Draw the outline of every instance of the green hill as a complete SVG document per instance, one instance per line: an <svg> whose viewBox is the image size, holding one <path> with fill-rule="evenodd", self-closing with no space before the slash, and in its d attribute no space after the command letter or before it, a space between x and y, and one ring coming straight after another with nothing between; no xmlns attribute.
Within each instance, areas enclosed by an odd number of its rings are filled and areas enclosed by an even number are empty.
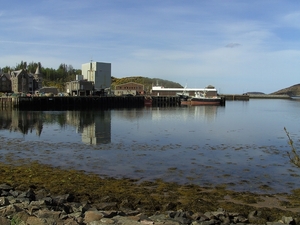
<svg viewBox="0 0 300 225"><path fill-rule="evenodd" d="M112 89L115 89L115 86L118 85L130 82L134 82L136 83L143 84L145 90L151 90L153 85L154 86L157 85L166 87L167 88L182 88L182 86L178 83L177 83L170 81L157 78L150 78L138 76L139 77L132 77L118 78L112 77L112 83L111 85Z"/></svg>
<svg viewBox="0 0 300 225"><path fill-rule="evenodd" d="M296 85L291 86L287 88L282 89L278 91L271 93L271 95L282 95L286 94L292 96L300 96L300 84L296 84Z"/></svg>

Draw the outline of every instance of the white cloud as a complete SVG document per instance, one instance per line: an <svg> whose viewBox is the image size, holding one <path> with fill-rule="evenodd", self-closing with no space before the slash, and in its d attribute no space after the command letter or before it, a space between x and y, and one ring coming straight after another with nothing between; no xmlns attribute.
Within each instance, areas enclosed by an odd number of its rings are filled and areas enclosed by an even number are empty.
<svg viewBox="0 0 300 225"><path fill-rule="evenodd" d="M71 64L75 68L80 68L82 63L88 62L92 58L96 61L112 62L113 75L117 77L136 75L168 79L189 86L195 85L204 86L210 84L229 92L234 88L241 88L236 92L241 92L246 89L266 92L276 90L278 86L291 82L299 83L295 77L300 68L298 64L300 43L297 39L297 33L289 34L280 30L299 28L300 12L294 10L297 4L268 1L253 1L249 3L245 1L192 1L188 2L176 1L155 1L148 2L131 0L124 3L120 1L62 1L53 0L51 1L40 1L35 4L15 4L13 12L9 5L2 5L0 25L1 63L0 67L8 65L13 66L20 61L41 61L42 65L55 68L61 63ZM268 80L272 80L272 85L264 85ZM272 10L266 11L270 6Z"/></svg>
<svg viewBox="0 0 300 225"><path fill-rule="evenodd" d="M224 47L233 48L238 47L242 44L236 43L230 43L228 44Z"/></svg>
<svg viewBox="0 0 300 225"><path fill-rule="evenodd" d="M300 11L295 11L297 12L291 12L283 17L283 21L285 24L285 25L299 29L300 27Z"/></svg>

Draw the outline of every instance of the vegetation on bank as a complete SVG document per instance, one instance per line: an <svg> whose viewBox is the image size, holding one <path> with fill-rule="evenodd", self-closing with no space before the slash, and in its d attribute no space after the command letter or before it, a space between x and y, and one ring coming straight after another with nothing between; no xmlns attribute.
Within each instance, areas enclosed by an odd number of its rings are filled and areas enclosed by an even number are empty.
<svg viewBox="0 0 300 225"><path fill-rule="evenodd" d="M288 144L289 144L291 148L291 152L287 152L288 155L291 163L297 167L299 167L300 169L300 157L294 145L294 143L292 139L289 134L289 133L285 127L284 128L284 129L288 138Z"/></svg>
<svg viewBox="0 0 300 225"><path fill-rule="evenodd" d="M139 76L134 76L136 77L132 77L118 78L112 77L112 81L111 88L114 89L118 85L130 82L134 82L136 83L143 84L144 86L145 91L149 92L152 88L152 86L157 86L155 85L162 86L168 88L182 88L182 86L178 83L177 83L170 81L157 78L150 78Z"/></svg>
<svg viewBox="0 0 300 225"><path fill-rule="evenodd" d="M63 63L61 63L57 69L50 68L46 68L41 65L41 72L43 76L43 86L50 87L57 87L60 91L64 91L65 83L76 79L76 75L81 75L82 71L79 69L74 69L72 65L68 65ZM146 91L149 91L153 85L158 85L170 88L181 88L182 86L178 83L158 78L150 78L139 76L135 76L131 77L120 78L112 77L112 82L111 86L113 90L116 85L123 84L129 82L133 82L143 84ZM7 66L1 69L3 73L8 73L11 71L25 69L30 73L35 73L38 63L34 62L28 63L22 61L14 67Z"/></svg>
<svg viewBox="0 0 300 225"><path fill-rule="evenodd" d="M273 93L270 94L272 95L283 95L285 94L291 96L300 96L300 84L296 84L296 85L291 86L280 90Z"/></svg>
<svg viewBox="0 0 300 225"><path fill-rule="evenodd" d="M79 69L74 69L72 65L68 65L63 63L61 63L57 69L49 68L44 68L41 63L40 71L43 76L43 84L41 85L48 87L56 87L60 90L64 90L65 84L65 83L76 79L76 75L81 74L81 70ZM34 74L38 65L38 62L32 62L28 63L22 61L14 67L11 67L7 66L2 68L2 72L4 73L8 73L11 71L19 70L23 69L29 71L27 72L32 73Z"/></svg>

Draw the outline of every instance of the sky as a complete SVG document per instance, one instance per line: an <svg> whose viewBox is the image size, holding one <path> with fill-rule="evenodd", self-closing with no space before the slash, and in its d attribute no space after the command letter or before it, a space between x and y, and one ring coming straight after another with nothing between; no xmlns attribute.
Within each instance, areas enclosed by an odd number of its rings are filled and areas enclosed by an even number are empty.
<svg viewBox="0 0 300 225"><path fill-rule="evenodd" d="M240 94L246 92L258 91L266 93L271 93L300 83L300 2L295 0L133 0L26 0L1 1L0 14L0 67L8 66L13 67L22 62L41 62L43 67L57 69L61 63L71 65L76 69L81 69L81 65L91 61L111 63L112 67L112 76L119 78L135 76L139 76L169 80L190 88L202 88L212 84L222 94Z"/></svg>

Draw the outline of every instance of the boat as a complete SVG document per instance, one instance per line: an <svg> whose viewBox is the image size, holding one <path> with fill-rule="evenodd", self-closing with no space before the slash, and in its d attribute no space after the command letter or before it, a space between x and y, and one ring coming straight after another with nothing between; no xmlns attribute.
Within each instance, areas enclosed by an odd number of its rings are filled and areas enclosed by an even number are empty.
<svg viewBox="0 0 300 225"><path fill-rule="evenodd" d="M190 94L185 91L182 92L178 93L175 94L180 98L180 101L181 105L190 105L190 102L191 96L188 95Z"/></svg>
<svg viewBox="0 0 300 225"><path fill-rule="evenodd" d="M194 106L199 105L221 105L222 101L221 97L220 97L216 95L211 96L207 96L206 92L195 92L195 95L188 101L190 101L190 105Z"/></svg>
<svg viewBox="0 0 300 225"><path fill-rule="evenodd" d="M150 96L145 96L144 101L144 105L147 106L152 106L152 97Z"/></svg>
<svg viewBox="0 0 300 225"><path fill-rule="evenodd" d="M295 100L300 100L300 96L298 95L299 96L294 95L289 97Z"/></svg>

